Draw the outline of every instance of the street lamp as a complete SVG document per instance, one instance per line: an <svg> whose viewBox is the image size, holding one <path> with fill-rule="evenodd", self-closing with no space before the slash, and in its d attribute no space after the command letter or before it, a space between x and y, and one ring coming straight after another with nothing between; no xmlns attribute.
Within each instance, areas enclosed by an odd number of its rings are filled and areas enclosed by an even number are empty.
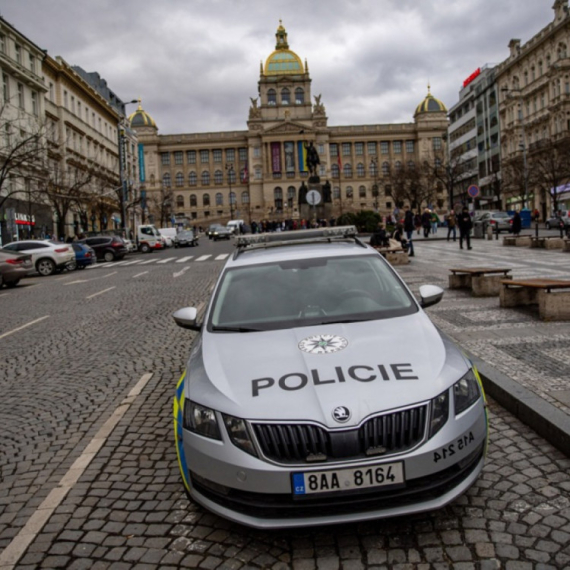
<svg viewBox="0 0 570 570"><path fill-rule="evenodd" d="M120 194L121 212L121 228L124 232L126 229L126 213L127 191L127 181L125 176L126 166L126 154L127 156L126 147L125 127L122 123L126 116L120 114L119 117L118 127L119 165L120 180L121 190ZM123 103L123 107L129 104L134 104L140 102L136 99Z"/></svg>
<svg viewBox="0 0 570 570"><path fill-rule="evenodd" d="M228 174L229 192L230 214L230 220L234 219L233 201L232 188L232 177L234 176L235 172L233 168L233 164L229 163L225 167Z"/></svg>
<svg viewBox="0 0 570 570"><path fill-rule="evenodd" d="M378 162L375 158L371 159L371 164L374 170L374 184L372 188L372 194L374 198L374 208L376 213L378 213L378 198L379 194L378 177Z"/></svg>

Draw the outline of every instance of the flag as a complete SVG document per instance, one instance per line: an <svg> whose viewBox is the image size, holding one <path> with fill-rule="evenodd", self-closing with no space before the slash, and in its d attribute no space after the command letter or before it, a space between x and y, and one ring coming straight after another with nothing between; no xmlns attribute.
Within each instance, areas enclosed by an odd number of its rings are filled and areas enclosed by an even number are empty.
<svg viewBox="0 0 570 570"><path fill-rule="evenodd" d="M337 161L339 169L339 176L342 172L342 164L341 160L340 149L339 149L337 157Z"/></svg>
<svg viewBox="0 0 570 570"><path fill-rule="evenodd" d="M245 165L242 171L242 183L247 183L248 181L248 164L246 159Z"/></svg>

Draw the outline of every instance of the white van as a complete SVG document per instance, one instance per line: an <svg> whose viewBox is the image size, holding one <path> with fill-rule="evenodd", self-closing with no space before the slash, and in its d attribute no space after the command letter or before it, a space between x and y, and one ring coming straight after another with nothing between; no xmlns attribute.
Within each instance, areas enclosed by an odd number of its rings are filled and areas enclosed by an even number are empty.
<svg viewBox="0 0 570 570"><path fill-rule="evenodd" d="M172 247L174 243L174 238L177 234L179 229L175 228L159 228L158 231L159 232L161 236L165 238L166 246L168 247Z"/></svg>
<svg viewBox="0 0 570 570"><path fill-rule="evenodd" d="M238 219L234 220L230 220L227 224L226 227L234 234L235 234L239 233L239 229L242 224L244 224L244 220L242 219Z"/></svg>
<svg viewBox="0 0 570 570"><path fill-rule="evenodd" d="M158 231L154 225L149 224L147 225L141 225L137 226L137 248L143 253L148 253L156 249L162 249L163 245L162 239Z"/></svg>

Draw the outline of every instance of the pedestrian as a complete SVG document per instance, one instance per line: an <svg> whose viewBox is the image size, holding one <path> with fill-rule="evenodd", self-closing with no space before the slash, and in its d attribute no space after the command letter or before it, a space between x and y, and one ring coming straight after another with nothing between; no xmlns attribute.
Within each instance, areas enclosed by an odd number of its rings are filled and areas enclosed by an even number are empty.
<svg viewBox="0 0 570 570"><path fill-rule="evenodd" d="M431 230L434 235L437 234L437 230L439 223L440 222L439 217L435 211L434 209L431 214Z"/></svg>
<svg viewBox="0 0 570 570"><path fill-rule="evenodd" d="M419 210L414 216L414 225L418 236L419 234L420 236L420 231L422 224L421 215L419 214Z"/></svg>
<svg viewBox="0 0 570 570"><path fill-rule="evenodd" d="M513 216L512 225L512 231L513 235L517 236L520 234L522 227L522 222L520 214L517 210Z"/></svg>
<svg viewBox="0 0 570 570"><path fill-rule="evenodd" d="M371 246L376 248L389 247L389 238L385 229L383 222L378 222L377 227L371 237L369 242Z"/></svg>
<svg viewBox="0 0 570 570"><path fill-rule="evenodd" d="M456 239L456 224L457 222L455 213L453 210L448 213L446 220L447 222L448 231L447 236L447 241L450 241L450 236L453 235L453 240L455 243Z"/></svg>
<svg viewBox="0 0 570 570"><path fill-rule="evenodd" d="M404 237L404 229L402 224L398 222L395 227L395 229L392 235L392 239L393 239L400 243L401 246L404 251L408 252L409 248L409 244L408 240Z"/></svg>
<svg viewBox="0 0 570 570"><path fill-rule="evenodd" d="M538 209L536 207L533 212L533 219L535 222L539 222L540 217L540 213Z"/></svg>
<svg viewBox="0 0 570 570"><path fill-rule="evenodd" d="M408 205L405 207L404 222L404 231L405 231L409 246L408 255L410 256L414 256L413 239L413 234L415 226L414 216Z"/></svg>
<svg viewBox="0 0 570 570"><path fill-rule="evenodd" d="M459 243L460 241L460 248L463 249L463 241L465 240L468 250L472 249L470 241L470 233L473 226L472 220L467 207L463 207L462 211L459 215L457 220L457 224L459 228L460 236Z"/></svg>
<svg viewBox="0 0 570 570"><path fill-rule="evenodd" d="M428 238L429 236L430 231L431 227L431 212L427 207L421 217L424 238Z"/></svg>

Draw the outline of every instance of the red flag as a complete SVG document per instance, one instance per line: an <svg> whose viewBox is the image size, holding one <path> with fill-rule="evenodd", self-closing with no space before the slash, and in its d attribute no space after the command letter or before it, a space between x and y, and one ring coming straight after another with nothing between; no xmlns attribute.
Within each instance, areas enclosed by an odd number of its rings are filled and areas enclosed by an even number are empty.
<svg viewBox="0 0 570 570"><path fill-rule="evenodd" d="M247 183L248 181L248 171L247 160L246 162L242 172L242 183Z"/></svg>
<svg viewBox="0 0 570 570"><path fill-rule="evenodd" d="M337 156L337 160L339 169L339 175L342 171L342 166L340 152L340 148Z"/></svg>

